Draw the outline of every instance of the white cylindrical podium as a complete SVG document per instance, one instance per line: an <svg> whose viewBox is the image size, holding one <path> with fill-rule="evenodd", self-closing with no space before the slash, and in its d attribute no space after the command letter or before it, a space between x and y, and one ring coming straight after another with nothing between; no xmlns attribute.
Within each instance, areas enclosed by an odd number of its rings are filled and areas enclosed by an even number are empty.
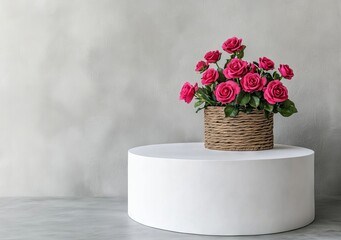
<svg viewBox="0 0 341 240"><path fill-rule="evenodd" d="M273 150L240 152L228 151L205 150L203 143L177 143L143 146L128 150L128 214L134 220L145 225L166 230L188 233L212 235L252 235L273 233L291 230L305 226L314 220L314 152L309 149L299 147L283 145L275 145Z"/></svg>

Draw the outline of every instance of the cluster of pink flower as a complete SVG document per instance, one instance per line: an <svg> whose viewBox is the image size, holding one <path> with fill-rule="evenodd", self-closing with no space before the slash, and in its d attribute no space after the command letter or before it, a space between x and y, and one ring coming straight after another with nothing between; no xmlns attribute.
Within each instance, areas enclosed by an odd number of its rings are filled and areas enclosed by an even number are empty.
<svg viewBox="0 0 341 240"><path fill-rule="evenodd" d="M211 100L223 104L227 104L236 100L238 94L262 92L256 96L263 98L270 104L282 103L288 99L288 89L279 81L283 78L290 80L294 75L293 70L286 64L280 64L278 69L279 73L275 71L272 75L266 71L275 70L275 65L273 61L266 57L261 57L258 62L249 63L243 60L245 45L242 45L242 40L236 37L232 37L223 43L222 49L232 55L227 60L223 69L219 67L218 62L223 54L217 50L207 52L204 56L205 61L199 61L196 66L195 71L202 73L201 82L203 86L211 89L213 95ZM186 103L190 103L199 89L198 84L191 85L188 81L183 86L180 93L180 99L185 101ZM217 69L210 67L210 64L215 64Z"/></svg>

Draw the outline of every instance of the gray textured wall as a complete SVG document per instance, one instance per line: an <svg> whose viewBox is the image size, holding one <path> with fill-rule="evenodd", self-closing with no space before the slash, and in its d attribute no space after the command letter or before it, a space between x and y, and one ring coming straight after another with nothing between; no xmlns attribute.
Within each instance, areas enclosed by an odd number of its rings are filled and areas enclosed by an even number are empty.
<svg viewBox="0 0 341 240"><path fill-rule="evenodd" d="M336 0L324 1L301 0L283 1L262 0L207 1L164 1L106 1L102 0L72 1L23 1L1 0L0 5L0 196L28 195L33 196L113 195L125 196L127 192L127 150L134 146L155 143L198 141L203 139L203 123L202 114L195 114L193 107L178 101L178 93L183 81L199 81L199 76L193 70L196 63L206 51L219 48L224 40L235 35L243 38L246 45L246 60L256 60L260 56L266 56L278 63L288 63L294 68L295 78L287 84L291 97L297 104L300 113L288 119L276 117L275 136L277 142L308 147L316 150L316 186L318 194L341 194L341 110L340 106L341 72L341 2Z"/></svg>

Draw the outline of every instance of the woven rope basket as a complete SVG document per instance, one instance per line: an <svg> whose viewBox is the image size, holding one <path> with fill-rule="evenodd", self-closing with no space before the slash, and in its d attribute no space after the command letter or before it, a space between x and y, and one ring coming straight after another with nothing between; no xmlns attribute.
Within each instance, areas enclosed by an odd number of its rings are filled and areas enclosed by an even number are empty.
<svg viewBox="0 0 341 240"><path fill-rule="evenodd" d="M215 106L211 106L204 109L205 127L205 148L214 150L237 151L253 151L271 149L273 148L273 114L270 115L269 119L265 118L263 111L255 111L248 114L240 112L236 118L225 117L224 111L224 107Z"/></svg>

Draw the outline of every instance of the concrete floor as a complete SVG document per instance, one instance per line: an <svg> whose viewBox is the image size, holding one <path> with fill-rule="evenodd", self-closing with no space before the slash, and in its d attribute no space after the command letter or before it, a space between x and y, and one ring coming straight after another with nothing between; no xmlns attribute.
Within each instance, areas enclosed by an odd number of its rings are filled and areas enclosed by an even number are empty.
<svg viewBox="0 0 341 240"><path fill-rule="evenodd" d="M323 197L316 201L316 220L309 226L293 231L277 234L256 236L236 237L203 236L170 232L156 229L144 226L130 219L127 215L127 207L126 200L115 198L0 198L0 240L14 239L37 240L71 239L76 240L80 239L85 240L89 239L100 240L104 239L131 240L168 240L209 239L207 240L224 239L233 240L237 239L250 240L268 240L272 239L287 240L312 240L319 239L328 240L330 239L337 240L341 239L341 197Z"/></svg>

